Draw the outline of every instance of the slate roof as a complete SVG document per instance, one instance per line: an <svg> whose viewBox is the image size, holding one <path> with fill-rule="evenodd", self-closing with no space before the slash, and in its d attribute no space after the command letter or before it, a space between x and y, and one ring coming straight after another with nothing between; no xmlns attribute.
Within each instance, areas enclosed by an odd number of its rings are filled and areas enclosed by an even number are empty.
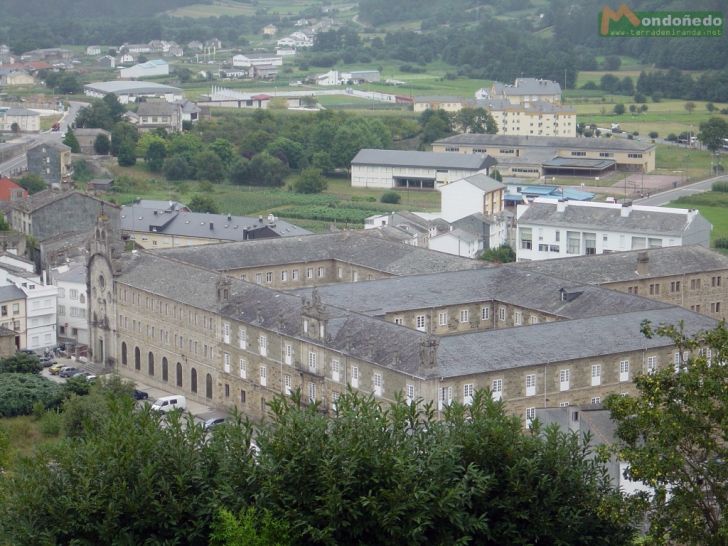
<svg viewBox="0 0 728 546"><path fill-rule="evenodd" d="M310 261L327 260L333 259L396 275L409 275L426 272L453 271L486 267L483 262L383 240L368 234L364 231L344 231L342 232L239 242L225 243L183 248L156 250L158 254L189 263L225 271L271 265L305 263Z"/></svg>
<svg viewBox="0 0 728 546"><path fill-rule="evenodd" d="M39 117L40 115L38 112L31 110L23 108L8 108L10 109L3 111L5 112L0 112L0 114L4 114L7 117Z"/></svg>
<svg viewBox="0 0 728 546"><path fill-rule="evenodd" d="M648 278L708 272L728 269L728 256L707 248L701 245L690 245L659 248L547 260L520 262L508 265L507 267L550 275L585 284L602 284ZM642 253L646 253L648 259L646 275L637 274L637 258Z"/></svg>
<svg viewBox="0 0 728 546"><path fill-rule="evenodd" d="M513 85L508 84L504 84L500 82L493 82L493 89L496 94L503 94L507 96L535 95L542 94L561 94L561 88L559 83L554 81L534 78L518 78Z"/></svg>
<svg viewBox="0 0 728 546"><path fill-rule="evenodd" d="M372 316L382 316L386 314L421 309L434 309L453 305L475 303L495 300L569 319L575 319L633 311L668 309L670 305L636 296L588 285L580 286L573 282L533 272L499 266L492 266L484 269L399 277L352 283L338 283L316 288L322 302ZM582 293L570 301L561 301L561 288ZM292 292L304 296L310 296L312 288L302 288Z"/></svg>
<svg viewBox="0 0 728 546"><path fill-rule="evenodd" d="M682 236L691 223L700 217L699 213L691 213L686 209L679 209L633 206L631 212L626 216L621 215L622 206L604 203L568 202L561 213L558 209L558 204L551 201L546 203L537 198L518 218L518 225L539 225L572 228L579 228L620 232L650 234L657 234L665 236Z"/></svg>
<svg viewBox="0 0 728 546"><path fill-rule="evenodd" d="M143 93L168 93L181 94L182 90L179 88L163 84L153 82L135 81L118 81L97 82L86 84L83 88L100 93L119 93L124 94Z"/></svg>
<svg viewBox="0 0 728 546"><path fill-rule="evenodd" d="M81 283L85 283L87 275L87 268L85 263L79 262L76 262L69 264L69 269L63 273L53 272L53 278L55 281L59 281Z"/></svg>
<svg viewBox="0 0 728 546"><path fill-rule="evenodd" d="M0 286L0 302L3 302L20 299L25 299L26 295L22 290L18 288L14 285L9 285L5 286ZM4 269L7 264L2 264L2 266Z"/></svg>
<svg viewBox="0 0 728 546"><path fill-rule="evenodd" d="M115 204L107 202L90 195L76 191L61 191L49 188L31 195L26 199L12 203L13 207L26 211L31 213L52 203L69 197L73 195L79 195L85 198L97 201L109 207L118 208Z"/></svg>
<svg viewBox="0 0 728 546"><path fill-rule="evenodd" d="M121 229L128 231L144 231L161 233L172 235L239 241L244 241L248 233L266 227L282 237L309 235L309 231L288 222L276 218L273 223L264 218L262 223L259 218L177 211L170 211L169 202L161 202L165 207L158 209L137 205L123 206L121 213Z"/></svg>
<svg viewBox="0 0 728 546"><path fill-rule="evenodd" d="M458 154L443 152L431 152L369 149L361 149L350 163L354 165L368 165L402 167L443 168L470 170L477 171L495 165L496 161L492 157L478 154Z"/></svg>
<svg viewBox="0 0 728 546"><path fill-rule="evenodd" d="M499 329L453 336L441 337L437 355L438 373L441 377L453 377L515 368L552 362L559 362L584 358L597 358L608 355L645 349L649 350L672 346L673 342L669 338L655 337L648 339L639 333L642 320L649 320L654 324L676 324L681 321L685 321L685 333L690 336L700 331L715 328L718 322L706 316L676 307L663 309L622 313L579 320L545 323L523 327Z"/></svg>
<svg viewBox="0 0 728 546"><path fill-rule="evenodd" d="M443 145L520 146L577 149L594 149L634 151L646 151L656 147L652 143L620 138L559 137L555 136L511 135L465 133L451 136L435 141L435 145Z"/></svg>
<svg viewBox="0 0 728 546"><path fill-rule="evenodd" d="M483 173L479 173L465 177L461 179L476 187L486 193L502 189L505 189L506 186L500 182Z"/></svg>

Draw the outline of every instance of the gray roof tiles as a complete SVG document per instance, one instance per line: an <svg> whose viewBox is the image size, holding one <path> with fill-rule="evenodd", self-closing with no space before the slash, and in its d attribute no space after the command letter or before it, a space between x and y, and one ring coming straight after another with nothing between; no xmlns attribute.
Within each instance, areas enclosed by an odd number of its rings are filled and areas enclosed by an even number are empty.
<svg viewBox="0 0 728 546"><path fill-rule="evenodd" d="M501 189L505 189L507 187L500 182L483 173L478 173L473 175L465 177L462 180L466 181L479 189L487 193Z"/></svg>
<svg viewBox="0 0 728 546"><path fill-rule="evenodd" d="M700 245L691 245L649 249L578 257L514 263L506 266L559 277L586 284L601 284L658 277L699 273L728 269L728 256ZM640 275L637 271L637 258L640 253L646 253L648 259L646 275Z"/></svg>
<svg viewBox="0 0 728 546"><path fill-rule="evenodd" d="M456 145L497 146L548 147L558 149L592 149L619 150L641 152L652 149L656 146L648 142L618 138L601 138L512 135L484 134L465 133L451 136L435 141L434 145Z"/></svg>
<svg viewBox="0 0 728 546"><path fill-rule="evenodd" d="M481 262L380 239L362 231L344 231L342 232L239 242L160 250L156 253L205 267L214 267L222 271L285 264L294 264L333 259L396 275L408 275L421 273L480 268L486 266Z"/></svg>
<svg viewBox="0 0 728 546"><path fill-rule="evenodd" d="M5 286L0 286L0 302L3 302L20 299L25 299L25 293L14 285L9 285Z"/></svg>
<svg viewBox="0 0 728 546"><path fill-rule="evenodd" d="M478 154L454 154L450 153L371 149L361 149L352 161L351 165L375 165L401 167L402 166L432 168L447 168L477 171L494 165L496 162L492 157Z"/></svg>
<svg viewBox="0 0 728 546"><path fill-rule="evenodd" d="M542 202L534 201L518 218L518 225L543 225L557 227L595 229L618 232L649 234L680 237L695 219L700 217L699 213L690 213L685 209L676 209L633 206L628 215L622 217L622 208L608 205L596 206L574 202L567 203L563 211L558 211L558 204L554 202Z"/></svg>

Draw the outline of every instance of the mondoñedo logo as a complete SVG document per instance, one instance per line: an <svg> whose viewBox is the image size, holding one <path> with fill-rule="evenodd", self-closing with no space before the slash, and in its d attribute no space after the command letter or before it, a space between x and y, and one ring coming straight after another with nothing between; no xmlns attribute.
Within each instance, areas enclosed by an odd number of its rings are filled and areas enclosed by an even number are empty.
<svg viewBox="0 0 728 546"><path fill-rule="evenodd" d="M723 36L724 16L721 12L713 11L657 11L651 12L633 11L627 4L622 4L616 11L606 5L598 15L599 30L600 36L611 37L716 37Z"/></svg>

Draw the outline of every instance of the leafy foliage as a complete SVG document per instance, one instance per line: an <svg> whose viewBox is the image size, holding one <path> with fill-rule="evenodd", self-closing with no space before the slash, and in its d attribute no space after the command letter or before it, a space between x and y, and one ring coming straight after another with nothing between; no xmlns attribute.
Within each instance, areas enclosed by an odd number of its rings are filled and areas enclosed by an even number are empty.
<svg viewBox="0 0 728 546"><path fill-rule="evenodd" d="M39 373L43 368L38 357L36 356L21 352L18 352L11 356L0 360L0 373L21 373L28 374Z"/></svg>
<svg viewBox="0 0 728 546"><path fill-rule="evenodd" d="M722 148L726 139L728 139L728 122L722 118L716 117L712 117L707 121L701 122L699 128L698 138L711 152L716 152Z"/></svg>
<svg viewBox="0 0 728 546"><path fill-rule="evenodd" d="M110 141L108 137L104 134L98 134L94 141L94 150L96 154L103 155L108 155L110 151Z"/></svg>
<svg viewBox="0 0 728 546"><path fill-rule="evenodd" d="M72 153L80 153L80 145L75 135L69 126L63 140L63 144L70 147Z"/></svg>
<svg viewBox="0 0 728 546"><path fill-rule="evenodd" d="M506 263L515 262L516 258L515 252L509 245L505 244L495 248L491 248L484 251L481 256L481 259L489 262L500 263Z"/></svg>
<svg viewBox="0 0 728 546"><path fill-rule="evenodd" d="M321 175L321 171L316 168L306 168L293 184L293 189L298 193L319 193L326 189L327 185L326 179Z"/></svg>
<svg viewBox="0 0 728 546"><path fill-rule="evenodd" d="M393 204L398 204L401 200L401 195L398 193L393 191L389 191L382 194L380 200L382 203Z"/></svg>
<svg viewBox="0 0 728 546"><path fill-rule="evenodd" d="M44 190L48 188L47 183L39 176L35 174L29 173L18 180L17 183L22 187L27 190L29 194L33 194Z"/></svg>
<svg viewBox="0 0 728 546"><path fill-rule="evenodd" d="M640 480L655 490L650 502L648 538L651 544L675 543L697 545L722 545L728 541L728 477L726 437L728 433L728 397L725 392L728 381L728 366L723 365L728 357L728 331L723 324L712 330L688 338L681 326L661 325L655 328L648 321L642 326L646 337L660 336L671 338L684 358L677 371L670 366L649 375L638 376L635 381L639 395L635 397L610 397L606 403L616 423L620 458L629 464L628 474L631 479Z"/></svg>
<svg viewBox="0 0 728 546"><path fill-rule="evenodd" d="M60 386L34 373L0 373L0 391L2 395L0 399L0 417L7 417L21 415L28 415L32 413L33 406L36 402L40 402L46 407L51 407L59 404L62 394L62 390Z"/></svg>
<svg viewBox="0 0 728 546"><path fill-rule="evenodd" d="M215 214L219 213L219 209L216 203L213 198L208 195L204 195L196 194L191 200L188 205L189 209L193 212L200 212L211 213Z"/></svg>

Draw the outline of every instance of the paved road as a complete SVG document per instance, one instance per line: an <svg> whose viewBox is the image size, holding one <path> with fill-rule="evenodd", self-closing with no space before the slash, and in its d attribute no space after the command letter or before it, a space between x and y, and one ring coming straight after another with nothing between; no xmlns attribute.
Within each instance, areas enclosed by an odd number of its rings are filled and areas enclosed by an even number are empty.
<svg viewBox="0 0 728 546"><path fill-rule="evenodd" d="M641 199L633 200L634 204L653 206L662 206L681 197L704 192L709 191L713 183L717 181L728 181L728 175L724 175L711 178L698 182L662 192Z"/></svg>

